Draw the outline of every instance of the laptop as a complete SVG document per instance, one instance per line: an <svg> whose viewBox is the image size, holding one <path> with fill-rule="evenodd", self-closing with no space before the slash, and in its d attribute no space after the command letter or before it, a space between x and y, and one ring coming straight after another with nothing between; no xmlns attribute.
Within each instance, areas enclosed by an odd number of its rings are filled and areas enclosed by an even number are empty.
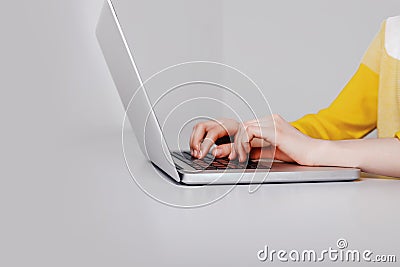
<svg viewBox="0 0 400 267"><path fill-rule="evenodd" d="M190 185L221 184L235 184L305 182L336 181L351 181L359 178L360 170L356 168L328 167L318 167L302 166L295 164L269 160L250 160L244 163L240 163L236 161L230 161L226 158L219 159L213 158L211 154L202 159L193 158L188 151L170 151L164 137L155 113L148 97L137 65L134 59L133 49L128 43L111 0L106 0L100 15L96 31L96 35L114 82L126 111L126 115L130 122L141 150L151 163L178 183Z"/></svg>

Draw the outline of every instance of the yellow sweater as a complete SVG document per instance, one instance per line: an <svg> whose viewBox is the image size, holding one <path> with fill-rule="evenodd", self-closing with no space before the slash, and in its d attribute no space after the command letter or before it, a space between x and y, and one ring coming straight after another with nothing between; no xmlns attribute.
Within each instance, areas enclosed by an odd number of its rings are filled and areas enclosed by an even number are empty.
<svg viewBox="0 0 400 267"><path fill-rule="evenodd" d="M377 127L379 137L400 137L400 40L400 16L388 18L383 24L380 31L376 36L365 53L358 69L354 75L342 91L329 107L320 111L316 114L309 114L291 124L304 133L314 138L335 140L361 138Z"/></svg>

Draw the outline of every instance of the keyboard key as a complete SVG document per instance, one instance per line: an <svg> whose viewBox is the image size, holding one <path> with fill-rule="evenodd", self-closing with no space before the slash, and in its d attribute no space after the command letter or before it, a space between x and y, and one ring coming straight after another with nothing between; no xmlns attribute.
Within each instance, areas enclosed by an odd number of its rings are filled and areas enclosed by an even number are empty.
<svg viewBox="0 0 400 267"><path fill-rule="evenodd" d="M214 158L211 154L207 154L203 159L198 159L191 156L190 152L186 151L181 153L179 152L173 152L173 156L184 162L192 167L197 170L214 170L237 169L269 169L271 164L261 162L253 161L244 162L242 163L237 160L230 160L227 158Z"/></svg>

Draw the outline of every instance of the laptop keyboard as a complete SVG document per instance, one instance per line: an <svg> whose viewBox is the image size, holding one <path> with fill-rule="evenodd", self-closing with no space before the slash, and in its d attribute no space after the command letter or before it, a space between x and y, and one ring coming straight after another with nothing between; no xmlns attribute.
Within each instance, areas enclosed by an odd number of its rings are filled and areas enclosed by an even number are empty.
<svg viewBox="0 0 400 267"><path fill-rule="evenodd" d="M207 154L203 159L198 159L191 156L190 152L186 151L181 152L173 152L172 155L178 159L184 162L192 167L197 170L214 170L237 169L270 169L270 163L265 163L257 161L250 161L241 163L237 160L230 160L226 157L227 158L214 158L211 154ZM182 169L183 167L176 163L178 169Z"/></svg>

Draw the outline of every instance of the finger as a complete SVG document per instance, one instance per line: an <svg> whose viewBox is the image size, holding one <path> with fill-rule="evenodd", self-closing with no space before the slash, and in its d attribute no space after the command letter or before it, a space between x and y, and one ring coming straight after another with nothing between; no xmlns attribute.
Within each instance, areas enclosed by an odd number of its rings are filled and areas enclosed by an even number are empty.
<svg viewBox="0 0 400 267"><path fill-rule="evenodd" d="M240 128L235 136L234 142L233 149L229 157L232 161L232 159L236 159L238 156L238 148L239 150L238 146L239 140L242 133L242 128Z"/></svg>
<svg viewBox="0 0 400 267"><path fill-rule="evenodd" d="M194 149L192 147L192 142L194 134L195 131L193 129L189 140L189 143L190 151L192 158L194 155Z"/></svg>
<svg viewBox="0 0 400 267"><path fill-rule="evenodd" d="M205 121L207 122L203 122L196 124L193 128L193 129L189 145L190 145L190 147L194 152L194 154L199 153L200 149L200 144L204 137L209 127L210 127L216 124L214 121Z"/></svg>
<svg viewBox="0 0 400 267"><path fill-rule="evenodd" d="M242 162L245 160L250 148L250 142L255 138L261 138L269 142L274 138L274 128L272 127L249 126L248 126L246 128L246 134L241 135L238 140L238 144L237 144L239 156L239 161Z"/></svg>
<svg viewBox="0 0 400 267"><path fill-rule="evenodd" d="M248 121L243 124L243 129L238 137L237 146L236 145L237 149L236 151L240 162L244 162L247 159L253 145L260 147L268 143L259 138L252 138L250 139L246 129L249 127L261 127L261 121L257 119L255 120Z"/></svg>
<svg viewBox="0 0 400 267"><path fill-rule="evenodd" d="M225 131L222 129L224 128L219 125L210 129L207 133L200 146L200 156L199 154L198 158L203 158L209 151L212 145L214 145L217 140L225 135L226 131Z"/></svg>
<svg viewBox="0 0 400 267"><path fill-rule="evenodd" d="M254 139L254 138L258 138L262 139L271 144L274 144L275 134L275 128L271 125L267 125L269 126L248 126L246 130L248 137L248 138L250 141Z"/></svg>
<svg viewBox="0 0 400 267"><path fill-rule="evenodd" d="M236 159L237 155L235 151L235 143L232 143L231 146L231 151L229 155L228 156L229 160L233 160Z"/></svg>
<svg viewBox="0 0 400 267"><path fill-rule="evenodd" d="M261 138L259 138L255 137L251 142L251 146L252 148L257 147L265 147L270 145L270 143ZM267 127L268 125L269 124L264 122L267 120L253 120L251 121L247 121L245 125L248 127L249 126L263 127Z"/></svg>
<svg viewBox="0 0 400 267"><path fill-rule="evenodd" d="M236 157L238 158L239 162L244 162L246 157L246 154L243 148L242 144L246 138L247 135L245 127L247 126L243 126L235 137L235 147L234 145Z"/></svg>
<svg viewBox="0 0 400 267"><path fill-rule="evenodd" d="M229 156L231 153L233 144L231 143L227 144L223 144L218 146L213 149L212 154L217 158L221 158Z"/></svg>
<svg viewBox="0 0 400 267"><path fill-rule="evenodd" d="M239 142L238 145L238 158L239 162L243 162L246 161L247 157L246 148L246 144L249 144L246 142Z"/></svg>
<svg viewBox="0 0 400 267"><path fill-rule="evenodd" d="M249 157L255 160L263 158L268 158L272 159L274 156L274 148L276 147L270 146L266 147L252 147Z"/></svg>
<svg viewBox="0 0 400 267"><path fill-rule="evenodd" d="M247 153L250 152L250 143L251 139L249 139L249 135L247 132L247 128L250 126L245 125L240 132L239 136L238 134L237 140L235 146L238 157L239 162L243 162L245 161L247 157Z"/></svg>
<svg viewBox="0 0 400 267"><path fill-rule="evenodd" d="M257 147L266 147L270 145L270 143L265 141L264 139L256 138L254 138L251 142L251 146L252 148Z"/></svg>

